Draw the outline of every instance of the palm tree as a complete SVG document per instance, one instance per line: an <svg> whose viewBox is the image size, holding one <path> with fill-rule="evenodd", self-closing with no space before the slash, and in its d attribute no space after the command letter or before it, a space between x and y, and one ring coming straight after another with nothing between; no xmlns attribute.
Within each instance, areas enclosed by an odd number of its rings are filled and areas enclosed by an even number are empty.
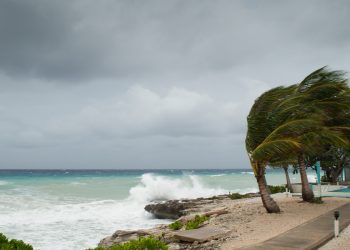
<svg viewBox="0 0 350 250"><path fill-rule="evenodd" d="M346 147L348 143L344 131L348 129L348 126L343 127L345 123L349 124L349 114L350 106L349 89L347 85L347 79L344 77L345 73L341 71L329 71L325 66L313 72L309 75L299 84L294 97L292 101L294 108L291 116L299 118L304 118L313 115L321 123L318 131L309 131L301 135L300 140L303 146L299 151L297 156L302 184L302 196L304 201L311 201L314 197L307 178L305 159L306 155L310 154L314 154L321 151L325 144L338 145Z"/></svg>
<svg viewBox="0 0 350 250"><path fill-rule="evenodd" d="M286 179L286 186L290 192L293 192L292 184L291 183L289 174L288 170L289 168L289 164L294 164L294 161L290 159L280 162L276 162L276 163L269 162L269 166L273 168L282 168L284 171Z"/></svg>
<svg viewBox="0 0 350 250"><path fill-rule="evenodd" d="M265 169L268 162L281 157L279 155L287 154L300 148L300 145L296 138L288 137L278 137L276 131L282 130L289 127L283 125L283 117L279 109L275 109L280 103L292 93L296 86L289 87L278 87L270 90L262 94L254 103L247 118L248 128L246 139L246 147L252 168L254 172L258 185L263 204L268 213L280 212L280 209L275 201L270 196L266 182L265 173Z"/></svg>
<svg viewBox="0 0 350 250"><path fill-rule="evenodd" d="M286 179L286 185L289 191L289 192L293 192L292 184L291 183L288 170L289 166L288 163L284 163L282 166L283 169L285 173Z"/></svg>
<svg viewBox="0 0 350 250"><path fill-rule="evenodd" d="M324 67L307 76L300 84L287 87L278 87L270 90L261 95L255 102L247 118L248 126L246 141L246 147L248 154L259 188L262 200L265 207L268 212L279 212L280 210L277 204L270 196L266 185L265 170L267 164L270 163L282 162L293 158L298 160L302 184L303 199L309 201L313 199L313 193L309 186L306 173L305 157L310 154L314 154L320 146L326 143L344 145L348 142L344 138L344 131L349 131L349 127L344 125L344 121L341 123L334 118L335 112L344 113L342 119L349 117L350 104L349 89L344 78L344 73L339 71L329 71ZM350 119L344 119L348 122Z"/></svg>

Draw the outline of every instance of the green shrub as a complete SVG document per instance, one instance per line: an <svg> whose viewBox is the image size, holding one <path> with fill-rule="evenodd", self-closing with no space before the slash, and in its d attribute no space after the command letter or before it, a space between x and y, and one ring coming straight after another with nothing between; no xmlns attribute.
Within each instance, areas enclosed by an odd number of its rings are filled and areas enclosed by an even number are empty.
<svg viewBox="0 0 350 250"><path fill-rule="evenodd" d="M330 182L330 180L326 177L328 176L324 175L322 176L321 177L321 182Z"/></svg>
<svg viewBox="0 0 350 250"><path fill-rule="evenodd" d="M169 228L174 230L178 230L182 228L183 227L183 223L180 221L176 221L168 225Z"/></svg>
<svg viewBox="0 0 350 250"><path fill-rule="evenodd" d="M0 243L7 243L8 241L7 237L1 233L0 234Z"/></svg>
<svg viewBox="0 0 350 250"><path fill-rule="evenodd" d="M21 240L19 240L13 239L9 241L7 237L1 233L0 234L0 250L33 250L33 247L30 245L25 243Z"/></svg>
<svg viewBox="0 0 350 250"><path fill-rule="evenodd" d="M324 203L321 197L314 197L311 201L311 203L320 204Z"/></svg>
<svg viewBox="0 0 350 250"><path fill-rule="evenodd" d="M270 189L271 194L280 193L281 193L285 192L286 188L284 185L277 186L269 185L268 186L269 190Z"/></svg>
<svg viewBox="0 0 350 250"><path fill-rule="evenodd" d="M249 198L249 195L247 194L231 193L229 193L228 197L231 199L235 200L236 199Z"/></svg>
<svg viewBox="0 0 350 250"><path fill-rule="evenodd" d="M196 215L194 219L190 220L186 223L185 229L187 230L196 229L200 227L205 221L209 220L209 217L204 215L200 216L201 215Z"/></svg>
<svg viewBox="0 0 350 250"><path fill-rule="evenodd" d="M142 237L137 240L133 240L126 242L122 244L115 245L107 248L99 247L89 250L168 250L168 248L166 244L158 239L157 239L153 237Z"/></svg>

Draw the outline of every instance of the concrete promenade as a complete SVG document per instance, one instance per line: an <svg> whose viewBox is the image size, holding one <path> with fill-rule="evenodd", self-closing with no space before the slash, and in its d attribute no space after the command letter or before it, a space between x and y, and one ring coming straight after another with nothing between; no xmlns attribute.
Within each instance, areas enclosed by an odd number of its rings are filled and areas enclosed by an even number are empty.
<svg viewBox="0 0 350 250"><path fill-rule="evenodd" d="M342 230L350 224L350 203L348 203L336 209L326 213L305 223L287 231L270 239L258 244L241 248L241 250L297 250L304 250L317 249L328 241L334 237L334 211L340 211L339 225L340 223L340 231Z"/></svg>

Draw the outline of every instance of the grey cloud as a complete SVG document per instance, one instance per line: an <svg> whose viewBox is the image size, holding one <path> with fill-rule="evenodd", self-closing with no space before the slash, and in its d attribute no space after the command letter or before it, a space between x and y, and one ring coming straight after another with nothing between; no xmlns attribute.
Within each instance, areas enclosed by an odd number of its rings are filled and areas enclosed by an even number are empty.
<svg viewBox="0 0 350 250"><path fill-rule="evenodd" d="M248 167L244 146L247 114L256 97L264 91L274 86L298 82L316 68L328 65L335 69L349 70L350 36L350 3L344 0L326 1L280 1L276 0L262 1L164 1L160 0L142 1L98 1L90 0L56 1L34 0L30 1L10 0L0 0L0 168L11 167L32 167L36 168L65 167L112 167L116 168L171 167Z"/></svg>
<svg viewBox="0 0 350 250"><path fill-rule="evenodd" d="M283 1L268 1L263 4L258 1L200 1L160 1L102 1L97 4L95 1L67 1L51 2L39 0L29 1L5 0L0 2L0 30L2 38L0 42L0 70L12 76L37 77L50 80L59 79L77 81L100 78L121 77L143 77L149 75L175 74L180 78L200 74L207 71L229 70L245 65L250 67L273 60L283 60L283 51L287 48L302 53L311 52L319 46L326 49L336 42L340 46L347 45L349 30L347 23L350 12L350 4L346 1Z"/></svg>
<svg viewBox="0 0 350 250"><path fill-rule="evenodd" d="M140 86L132 86L124 96L101 102L92 104L85 107L76 114L73 114L60 120L52 120L48 129L54 133L81 134L92 134L97 133L109 138L120 137L129 137L152 136L158 135L174 137L191 136L207 137L228 135L241 130L242 126L242 122L236 122L236 117L240 112L238 103L228 102L222 102L215 100L210 96L180 88L171 88L167 94L162 96L155 92Z"/></svg>

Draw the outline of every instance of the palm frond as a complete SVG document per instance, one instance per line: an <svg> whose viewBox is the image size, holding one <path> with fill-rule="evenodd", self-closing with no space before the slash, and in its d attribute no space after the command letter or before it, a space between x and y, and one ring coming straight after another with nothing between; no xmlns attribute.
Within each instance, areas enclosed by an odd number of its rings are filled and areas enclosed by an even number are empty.
<svg viewBox="0 0 350 250"><path fill-rule="evenodd" d="M259 160L263 160L268 161L273 158L280 155L290 155L291 152L295 152L301 149L302 145L296 140L291 138L287 138L285 139L280 139L271 141L261 144L251 153L251 157L254 159Z"/></svg>
<svg viewBox="0 0 350 250"><path fill-rule="evenodd" d="M284 123L269 134L263 142L263 143L271 141L277 138L289 137L293 136L296 137L306 132L306 131L315 130L321 127L322 125L319 120L315 119L300 119L298 120L294 120L288 121Z"/></svg>

